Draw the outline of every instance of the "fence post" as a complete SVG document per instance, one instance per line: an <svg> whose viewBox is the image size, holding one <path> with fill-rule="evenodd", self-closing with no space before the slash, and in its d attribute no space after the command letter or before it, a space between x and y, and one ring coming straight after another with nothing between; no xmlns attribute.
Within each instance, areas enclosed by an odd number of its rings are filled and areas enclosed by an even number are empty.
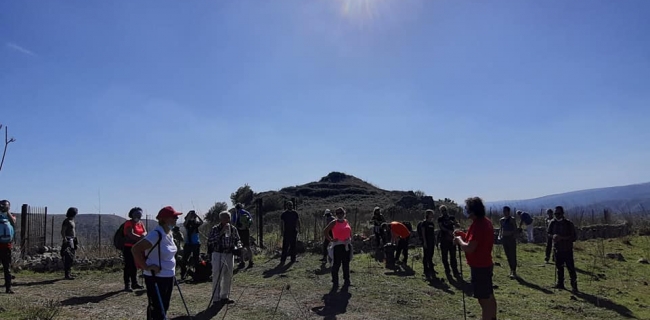
<svg viewBox="0 0 650 320"><path fill-rule="evenodd" d="M146 226L147 231L151 230L149 228L149 216L148 214L145 216Z"/></svg>
<svg viewBox="0 0 650 320"><path fill-rule="evenodd" d="M28 216L28 207L30 207L26 204L23 204L21 208L21 241L20 245L21 249L21 258L24 258L25 254L25 249L27 240L28 228L28 222L27 224L28 219L27 214Z"/></svg>
<svg viewBox="0 0 650 320"><path fill-rule="evenodd" d="M355 233L356 228L357 230L357 221L358 209L356 206L355 208L354 221L352 233L354 235Z"/></svg>
<svg viewBox="0 0 650 320"><path fill-rule="evenodd" d="M98 221L99 219L98 228L98 248L100 255L101 253L101 229L102 231L101 224L101 214L98 214Z"/></svg>
<svg viewBox="0 0 650 320"><path fill-rule="evenodd" d="M47 213L48 211L46 206L44 210L43 227L43 235L42 246L46 246L47 227Z"/></svg>
<svg viewBox="0 0 650 320"><path fill-rule="evenodd" d="M263 217L262 207L263 201L260 197L257 201L256 212L257 210L258 224L258 240L259 246L260 248L264 248L263 241L263 232L264 228Z"/></svg>
<svg viewBox="0 0 650 320"><path fill-rule="evenodd" d="M51 217L51 247L54 247L54 239L53 241L54 235L54 217Z"/></svg>

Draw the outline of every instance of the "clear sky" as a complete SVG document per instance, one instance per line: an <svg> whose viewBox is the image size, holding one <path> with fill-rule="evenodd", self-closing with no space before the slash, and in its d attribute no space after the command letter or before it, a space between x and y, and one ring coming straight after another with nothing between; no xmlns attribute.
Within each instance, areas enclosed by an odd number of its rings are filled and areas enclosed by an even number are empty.
<svg viewBox="0 0 650 320"><path fill-rule="evenodd" d="M229 194L246 182L259 192L317 180L331 171L343 171L390 190L422 190L435 197L459 200L475 194L487 200L521 199L574 190L650 181L650 0L601 1L531 0L476 1L394 0L161 1L34 1L0 0L0 119L14 137L0 175L0 198L9 198L15 212L22 203L50 207L50 212L63 213L68 206L77 206L82 213L97 212L101 193L101 212L125 215L132 206L142 206L151 214L168 204L186 212L193 206L204 212L214 201L229 201Z"/></svg>

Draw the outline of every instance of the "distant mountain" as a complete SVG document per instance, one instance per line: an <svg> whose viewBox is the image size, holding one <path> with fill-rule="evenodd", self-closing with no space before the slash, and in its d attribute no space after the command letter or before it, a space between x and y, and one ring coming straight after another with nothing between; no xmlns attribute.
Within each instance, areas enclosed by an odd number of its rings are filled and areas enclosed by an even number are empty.
<svg viewBox="0 0 650 320"><path fill-rule="evenodd" d="M558 205L562 205L566 209L579 208L598 211L607 209L615 213L634 213L645 212L650 209L650 182L638 184L581 190L558 194L550 195L532 199L499 201L486 203L487 207L498 210L505 205L533 212L538 212L542 209L552 208Z"/></svg>

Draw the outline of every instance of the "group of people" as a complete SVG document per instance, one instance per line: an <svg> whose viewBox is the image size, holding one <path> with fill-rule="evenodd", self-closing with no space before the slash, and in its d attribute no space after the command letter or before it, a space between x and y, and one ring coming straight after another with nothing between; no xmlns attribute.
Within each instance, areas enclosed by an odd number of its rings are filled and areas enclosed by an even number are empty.
<svg viewBox="0 0 650 320"><path fill-rule="evenodd" d="M183 214L168 206L161 209L156 217L158 225L148 233L142 221L142 208L134 207L128 212L129 220L124 223L124 282L126 291L146 288L148 300L147 319L164 319L176 280L177 257L180 257L181 279L185 278L189 269L198 262L201 247L199 227L204 223L194 210L187 213L184 224L188 237L178 236L177 220ZM473 294L482 308L482 319L496 319L497 309L492 283L493 271L492 249L495 242L494 229L480 197L465 200L464 216L473 221L466 232L460 230L460 225L444 205L439 207L440 216L437 220L438 233L436 227L434 210L427 210L415 229L423 248L423 267L425 277L432 278L435 272L433 263L434 247L439 247L446 274L461 277L456 260L456 248L464 252L470 269ZM252 215L237 203L233 216L228 210L219 213L219 221L210 231L208 238L208 252L212 265L212 288L211 303L231 304L230 294L235 256L241 256L240 268L244 266L244 256L248 256L249 268L253 266L249 229L253 221ZM343 270L343 287L351 286L350 263L353 258L352 229L346 218L346 210L340 206L332 214L329 209L325 211L326 226L323 230L323 262L332 260L331 279L334 288L339 286L339 270ZM572 222L565 218L563 207L558 206L547 211L546 226L548 237L545 261L550 262L552 250L557 274L555 288L564 289L564 267L568 268L572 290L578 291L572 244L576 241L576 230ZM372 221L376 247L397 247L392 257L395 262L403 255L402 263L407 264L409 238L411 234L410 224L387 223L378 207L374 209ZM509 207L504 206L497 239L503 246L509 265L511 278L517 278L517 237L523 223L528 226L528 240L532 241L532 217L526 217L524 212L516 212L521 220L518 228ZM10 212L10 201L1 200L0 208L0 258L2 262L7 293L12 293L11 255L16 219ZM61 229L62 242L61 253L63 258L65 279L74 279L71 269L79 244L76 235L75 217L78 213L77 208L72 207L67 210ZM300 217L289 202L281 217L281 229L283 237L281 264L289 257L296 263L296 241L301 228ZM138 283L137 269L143 269L144 287ZM179 255L180 248L179 237L184 243L183 254Z"/></svg>

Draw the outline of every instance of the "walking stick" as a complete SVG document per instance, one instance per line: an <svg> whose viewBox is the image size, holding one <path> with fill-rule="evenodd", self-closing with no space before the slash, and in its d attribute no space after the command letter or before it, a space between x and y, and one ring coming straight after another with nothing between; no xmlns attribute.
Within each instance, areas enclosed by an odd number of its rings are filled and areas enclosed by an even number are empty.
<svg viewBox="0 0 650 320"><path fill-rule="evenodd" d="M155 272L153 271L151 271L155 289L160 305L162 315L164 320L167 320L166 312L165 311L164 304L162 298L157 282L156 283Z"/></svg>
<svg viewBox="0 0 650 320"><path fill-rule="evenodd" d="M463 275L462 266L462 253L460 245L458 246L459 258L459 264L461 280L463 284L462 292L463 306L464 318L465 320L467 319L466 314L465 293L465 289L464 284L465 284Z"/></svg>
<svg viewBox="0 0 650 320"><path fill-rule="evenodd" d="M188 317L192 318L191 314L187 305L185 301L181 290L178 282L175 276L174 277L174 281L177 288L183 304L186 310Z"/></svg>

